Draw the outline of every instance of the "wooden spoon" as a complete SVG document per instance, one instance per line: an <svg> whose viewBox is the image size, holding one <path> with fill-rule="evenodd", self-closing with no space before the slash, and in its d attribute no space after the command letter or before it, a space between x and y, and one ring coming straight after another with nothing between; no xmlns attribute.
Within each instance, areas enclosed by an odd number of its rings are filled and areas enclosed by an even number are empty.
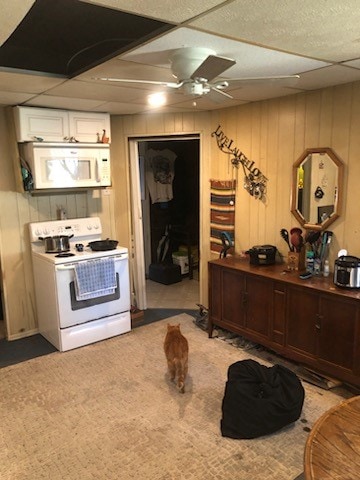
<svg viewBox="0 0 360 480"><path fill-rule="evenodd" d="M294 251L294 249L292 245L290 243L289 239L289 235L288 231L284 228L280 230L280 233L283 239L284 239L288 246L290 251Z"/></svg>

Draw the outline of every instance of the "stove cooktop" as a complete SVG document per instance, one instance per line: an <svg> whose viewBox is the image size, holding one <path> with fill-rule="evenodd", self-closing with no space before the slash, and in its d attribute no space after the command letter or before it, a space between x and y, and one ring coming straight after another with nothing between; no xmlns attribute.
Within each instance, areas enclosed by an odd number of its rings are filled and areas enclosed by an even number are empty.
<svg viewBox="0 0 360 480"><path fill-rule="evenodd" d="M124 256L128 254L128 248L119 246L116 249L103 251L94 251L89 248L91 247L84 247L84 250L80 252L76 250L75 246L71 246L70 251L59 253L45 253L43 246L39 247L33 246L32 255L43 260L56 265L58 264L71 263L75 262L107 257L111 256L122 255Z"/></svg>
<svg viewBox="0 0 360 480"><path fill-rule="evenodd" d="M33 257L41 258L43 260L55 264L73 263L78 261L82 261L118 255L127 255L129 250L125 247L117 246L117 248L112 250L96 251L87 246L92 241L103 240L102 235L102 227L99 217L89 217L85 218L79 218L30 223L29 227L31 247ZM70 251L45 253L44 242L40 239L49 236L54 236L57 235L67 235L71 240L69 241ZM81 244L84 250L80 251L75 246Z"/></svg>

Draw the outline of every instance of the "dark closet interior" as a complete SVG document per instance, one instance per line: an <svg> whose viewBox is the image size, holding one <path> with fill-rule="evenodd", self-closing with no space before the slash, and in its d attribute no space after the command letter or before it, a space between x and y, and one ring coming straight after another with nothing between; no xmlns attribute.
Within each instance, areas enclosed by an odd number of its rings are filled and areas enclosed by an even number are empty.
<svg viewBox="0 0 360 480"><path fill-rule="evenodd" d="M146 149L160 150L169 150L175 154L174 175L172 186L173 190L173 197L170 201L155 203L150 202L151 260L154 264L158 261L159 253L159 245L162 239L167 235L168 248L163 261L171 263L173 252L177 251L180 245L189 244L198 247L199 241L199 139L187 139L183 140L154 141L146 142Z"/></svg>

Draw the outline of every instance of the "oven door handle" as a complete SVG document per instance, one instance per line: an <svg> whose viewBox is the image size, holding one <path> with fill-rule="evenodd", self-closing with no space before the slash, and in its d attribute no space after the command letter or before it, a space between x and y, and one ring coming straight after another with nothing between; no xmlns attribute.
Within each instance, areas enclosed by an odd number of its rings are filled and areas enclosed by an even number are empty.
<svg viewBox="0 0 360 480"><path fill-rule="evenodd" d="M68 264L58 265L55 267L57 271L66 271L75 269L75 264L73 263ZM115 261L116 262L126 260L128 257L127 253L126 255L117 255L113 257ZM87 260L90 261L92 260Z"/></svg>

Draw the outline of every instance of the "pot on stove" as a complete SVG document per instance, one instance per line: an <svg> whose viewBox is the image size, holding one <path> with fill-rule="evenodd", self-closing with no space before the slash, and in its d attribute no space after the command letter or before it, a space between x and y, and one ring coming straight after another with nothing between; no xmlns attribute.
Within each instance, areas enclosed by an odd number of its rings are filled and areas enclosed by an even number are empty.
<svg viewBox="0 0 360 480"><path fill-rule="evenodd" d="M116 248L119 242L116 240L105 239L107 240L93 241L88 244L88 246L94 251L105 251L117 249Z"/></svg>
<svg viewBox="0 0 360 480"><path fill-rule="evenodd" d="M69 239L73 237L73 235L55 235L57 236L37 237L44 242L45 252L48 253L57 253L66 252L70 250L70 248Z"/></svg>

